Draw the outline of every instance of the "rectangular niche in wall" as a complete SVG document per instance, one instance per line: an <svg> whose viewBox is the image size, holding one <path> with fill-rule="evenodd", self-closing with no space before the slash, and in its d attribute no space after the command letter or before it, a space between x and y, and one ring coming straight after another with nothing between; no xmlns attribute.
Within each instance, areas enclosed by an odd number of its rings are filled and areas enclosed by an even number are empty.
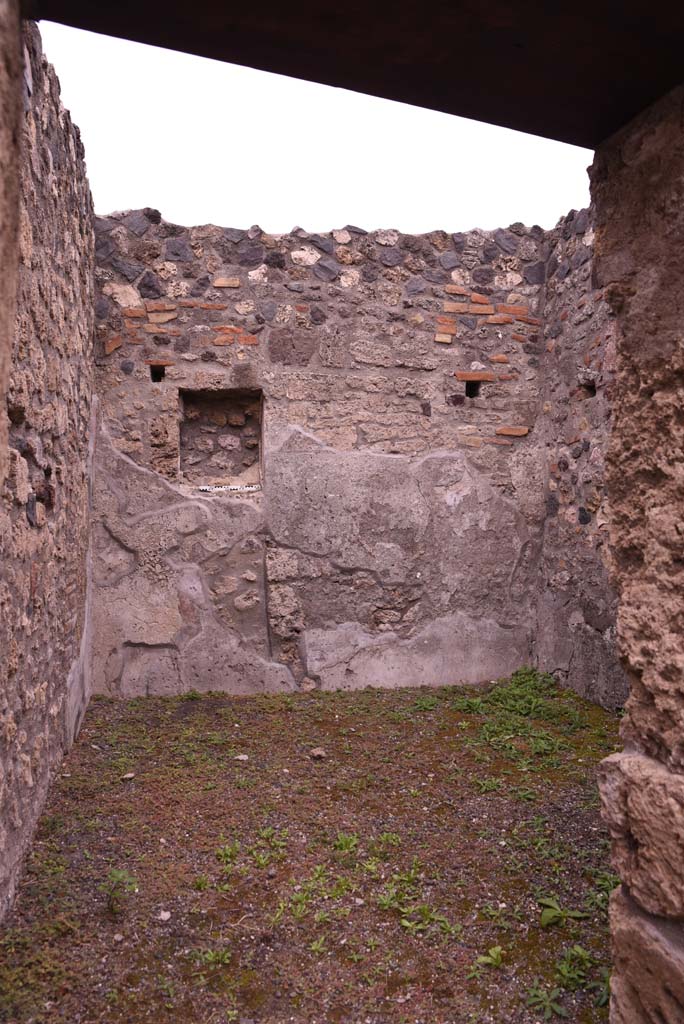
<svg viewBox="0 0 684 1024"><path fill-rule="evenodd" d="M262 410L262 392L258 390L230 390L180 391L181 411L180 434L180 471L183 482L214 485L240 485L261 483L260 457Z"/></svg>

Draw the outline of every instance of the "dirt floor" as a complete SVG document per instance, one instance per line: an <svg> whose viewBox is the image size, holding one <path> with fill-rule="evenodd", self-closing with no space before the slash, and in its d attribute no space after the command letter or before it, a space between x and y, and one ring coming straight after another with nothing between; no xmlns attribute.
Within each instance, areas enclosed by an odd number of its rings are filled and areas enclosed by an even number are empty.
<svg viewBox="0 0 684 1024"><path fill-rule="evenodd" d="M617 880L610 872L595 785L596 764L617 744L617 719L524 669L490 690L424 689L245 698L210 695L117 702L97 698L51 792L15 908L0 941L0 1020L22 1022L119 1022L375 1024L519 1024L560 1019L587 1024L607 1020L607 899Z"/></svg>

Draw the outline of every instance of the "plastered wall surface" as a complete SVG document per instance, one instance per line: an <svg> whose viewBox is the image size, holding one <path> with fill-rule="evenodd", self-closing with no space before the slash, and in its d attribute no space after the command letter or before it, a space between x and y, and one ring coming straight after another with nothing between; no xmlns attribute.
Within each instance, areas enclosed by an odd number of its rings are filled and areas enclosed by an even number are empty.
<svg viewBox="0 0 684 1024"><path fill-rule="evenodd" d="M617 362L613 437L606 467L611 510L611 541L620 596L618 619L619 644L633 683L622 730L627 749L603 762L601 785L603 810L613 838L613 860L624 884L611 901L615 965L612 987L612 1021L674 1022L684 1019L684 695L684 658L682 639L684 460L684 426L681 397L684 384L684 349L681 330L684 306L681 284L684 273L684 89L679 88L652 107L599 150L591 177L597 212L596 277L616 318Z"/></svg>
<svg viewBox="0 0 684 1024"><path fill-rule="evenodd" d="M164 222L154 210L98 220L98 388L101 398L95 497L94 677L97 690L125 695L211 688L243 692L317 685L325 688L447 683L496 677L533 657L535 590L544 512L541 469L534 435L539 406L540 299L543 280L543 233L518 226L503 232L414 236L347 228L320 237L297 231L283 237L212 227L185 229ZM261 491L238 496L200 493L201 472L187 469L188 424L183 421L179 392L248 389L262 391ZM201 426L207 452L216 451L222 424ZM222 481L220 457L206 468L206 483ZM165 366L162 382L150 381L153 363ZM466 383L480 385L479 397L466 397Z"/></svg>
<svg viewBox="0 0 684 1024"><path fill-rule="evenodd" d="M625 697L625 680L614 659L614 603L604 564L603 450L609 427L612 339L608 313L590 282L591 230L586 212L569 217L553 235L518 225L495 232L414 236L347 228L319 237L299 230L283 237L216 227L180 228L149 209L98 220L97 385L101 400L95 499L94 678L99 691L124 695L215 688L248 693L264 688L388 686L482 681L535 660L592 698L615 706ZM197 485L235 482L237 454L220 411L188 421L185 407L234 390L263 393L259 466L244 459L245 482L261 482L261 491L239 495L202 493Z"/></svg>
<svg viewBox="0 0 684 1024"><path fill-rule="evenodd" d="M92 209L79 134L60 105L57 78L41 56L40 39L36 28L25 29L24 107L21 120L21 183L19 209L19 263L12 357L6 407L9 421L8 474L0 491L0 651L0 915L9 902L18 869L43 802L51 774L72 738L89 699L85 675L86 555L88 540L88 429L92 389L93 265Z"/></svg>

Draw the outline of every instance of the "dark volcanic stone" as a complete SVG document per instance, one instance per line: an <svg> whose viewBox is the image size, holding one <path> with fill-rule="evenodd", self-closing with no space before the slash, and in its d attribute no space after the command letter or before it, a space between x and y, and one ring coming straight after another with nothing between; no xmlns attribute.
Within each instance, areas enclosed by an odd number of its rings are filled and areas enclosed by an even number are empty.
<svg viewBox="0 0 684 1024"><path fill-rule="evenodd" d="M430 283L439 284L447 282L449 279L448 273L440 269L425 269L422 274L423 278Z"/></svg>
<svg viewBox="0 0 684 1024"><path fill-rule="evenodd" d="M132 262L119 257L113 257L111 263L115 270L119 273L129 282L134 281L145 268L142 264Z"/></svg>
<svg viewBox="0 0 684 1024"><path fill-rule="evenodd" d="M143 236L150 226L150 220L141 209L132 212L125 217L123 221L126 228L134 234L139 237Z"/></svg>
<svg viewBox="0 0 684 1024"><path fill-rule="evenodd" d="M451 236L453 245L457 252L462 252L465 246L466 240L466 235L463 233L456 233Z"/></svg>
<svg viewBox="0 0 684 1024"><path fill-rule="evenodd" d="M587 230L589 226L589 212L586 208L577 213L573 225L574 234L584 234Z"/></svg>
<svg viewBox="0 0 684 1024"><path fill-rule="evenodd" d="M516 253L518 249L519 241L518 237L510 232L506 231L502 229L498 229L494 234L494 240L499 248L508 255L512 255Z"/></svg>
<svg viewBox="0 0 684 1024"><path fill-rule="evenodd" d="M425 291L425 283L419 278L411 278L406 285L406 292L410 295L416 295Z"/></svg>
<svg viewBox="0 0 684 1024"><path fill-rule="evenodd" d="M395 267L401 265L404 259L404 254L399 247L389 247L383 248L379 255L379 260L385 267Z"/></svg>
<svg viewBox="0 0 684 1024"><path fill-rule="evenodd" d="M477 267L473 270L472 275L474 281L479 284L488 284L492 282L494 278L494 270L490 267L484 267Z"/></svg>
<svg viewBox="0 0 684 1024"><path fill-rule="evenodd" d="M241 266L250 267L256 267L264 262L265 251L263 245L256 242L244 241L238 247L238 261Z"/></svg>
<svg viewBox="0 0 684 1024"><path fill-rule="evenodd" d="M458 323L470 330L474 330L477 326L478 322L476 317L460 315L458 317Z"/></svg>
<svg viewBox="0 0 684 1024"><path fill-rule="evenodd" d="M242 241L246 237L246 233L244 230L231 228L227 228L224 232L224 237L228 242L236 244Z"/></svg>
<svg viewBox="0 0 684 1024"><path fill-rule="evenodd" d="M330 282L336 279L339 273L339 266L334 260L327 258L323 258L316 263L313 267L313 272L316 277L323 281Z"/></svg>
<svg viewBox="0 0 684 1024"><path fill-rule="evenodd" d="M330 255L332 255L334 251L334 243L332 239L317 235L312 235L309 240L320 250Z"/></svg>
<svg viewBox="0 0 684 1024"><path fill-rule="evenodd" d="M286 265L285 254L280 250L267 253L264 261L266 265L272 268L284 269Z"/></svg>
<svg viewBox="0 0 684 1024"><path fill-rule="evenodd" d="M180 236L167 239L165 247L165 258L171 261L178 262L188 262L194 259L194 255L186 237Z"/></svg>
<svg viewBox="0 0 684 1024"><path fill-rule="evenodd" d="M164 295L164 289L158 277L152 271L148 270L141 277L137 287L140 294L143 298L157 298Z"/></svg>
<svg viewBox="0 0 684 1024"><path fill-rule="evenodd" d="M499 254L497 245L492 241L485 241L483 248L483 258L486 262L490 262L497 258Z"/></svg>
<svg viewBox="0 0 684 1024"><path fill-rule="evenodd" d="M533 285L543 284L545 280L545 266L544 262L539 262L525 267L523 271L523 275L526 282Z"/></svg>
<svg viewBox="0 0 684 1024"><path fill-rule="evenodd" d="M112 305L108 299L100 294L96 296L95 307L95 314L97 319L104 320L108 318L112 309Z"/></svg>
<svg viewBox="0 0 684 1024"><path fill-rule="evenodd" d="M323 309L317 306L313 306L310 311L310 316L312 323L319 325L323 323L327 320L327 315Z"/></svg>
<svg viewBox="0 0 684 1024"><path fill-rule="evenodd" d="M439 263L443 269L449 271L456 268L460 265L460 259L454 252L446 251L439 255Z"/></svg>
<svg viewBox="0 0 684 1024"><path fill-rule="evenodd" d="M116 250L116 246L113 240L106 234L98 234L96 237L95 250L96 260L100 262L108 260Z"/></svg>
<svg viewBox="0 0 684 1024"><path fill-rule="evenodd" d="M123 373L129 375L133 372L134 368L134 363L130 360L125 360L120 364L120 368Z"/></svg>
<svg viewBox="0 0 684 1024"><path fill-rule="evenodd" d="M362 269L361 274L364 281L368 283L373 283L379 278L379 269L373 264L366 264Z"/></svg>
<svg viewBox="0 0 684 1024"><path fill-rule="evenodd" d="M153 208L144 208L143 212L146 218L153 224L161 224L161 212Z"/></svg>
<svg viewBox="0 0 684 1024"><path fill-rule="evenodd" d="M570 266L569 262L564 258L560 263L558 267L557 276L560 281L564 280L568 275L570 271Z"/></svg>
<svg viewBox="0 0 684 1024"><path fill-rule="evenodd" d="M591 259L591 249L584 245L579 245L571 259L571 266L575 269L579 268Z"/></svg>
<svg viewBox="0 0 684 1024"><path fill-rule="evenodd" d="M580 507L578 511L578 520L580 524L585 525L590 523L592 518L591 514L585 507Z"/></svg>
<svg viewBox="0 0 684 1024"><path fill-rule="evenodd" d="M554 493L550 493L546 499L546 507L547 515L551 517L558 515L559 505L559 501L558 496Z"/></svg>
<svg viewBox="0 0 684 1024"><path fill-rule="evenodd" d="M275 317L277 310L277 304L273 301L266 301L261 306L259 311L266 322L271 322Z"/></svg>

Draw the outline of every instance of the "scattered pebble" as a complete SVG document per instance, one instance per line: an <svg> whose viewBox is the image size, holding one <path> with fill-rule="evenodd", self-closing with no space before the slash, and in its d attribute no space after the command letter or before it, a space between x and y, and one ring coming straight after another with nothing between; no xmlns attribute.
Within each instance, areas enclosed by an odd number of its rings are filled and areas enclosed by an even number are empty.
<svg viewBox="0 0 684 1024"><path fill-rule="evenodd" d="M321 747L317 747L310 750L309 755L311 759L317 760L321 760L327 758L327 751Z"/></svg>
<svg viewBox="0 0 684 1024"><path fill-rule="evenodd" d="M249 756L245 754L239 754L234 757L234 760L238 761L245 762L249 760Z"/></svg>

